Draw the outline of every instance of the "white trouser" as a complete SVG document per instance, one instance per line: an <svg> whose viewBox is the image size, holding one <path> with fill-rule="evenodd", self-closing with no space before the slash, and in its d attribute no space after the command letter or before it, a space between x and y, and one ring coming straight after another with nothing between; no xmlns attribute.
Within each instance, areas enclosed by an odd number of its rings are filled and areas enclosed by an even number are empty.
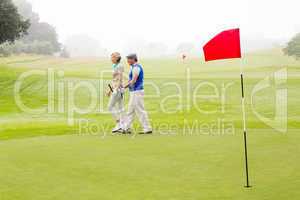
<svg viewBox="0 0 300 200"><path fill-rule="evenodd" d="M134 120L135 114L136 114L145 132L150 131L152 130L151 125L150 126L148 115L145 109L144 102L144 91L142 90L138 90L140 91L136 91L130 92L130 96L129 103L128 107L127 120L125 128L127 129L130 128Z"/></svg>
<svg viewBox="0 0 300 200"><path fill-rule="evenodd" d="M114 90L114 91L111 95L108 107L108 109L112 114L116 121L120 121L122 123L124 120L124 111L125 113L124 104L124 100L122 94L123 93L119 90Z"/></svg>

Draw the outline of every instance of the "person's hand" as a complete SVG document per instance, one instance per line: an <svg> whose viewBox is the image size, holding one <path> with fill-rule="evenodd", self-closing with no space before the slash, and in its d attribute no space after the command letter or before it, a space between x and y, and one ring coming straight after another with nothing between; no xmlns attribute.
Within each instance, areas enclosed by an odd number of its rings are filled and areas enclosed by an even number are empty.
<svg viewBox="0 0 300 200"><path fill-rule="evenodd" d="M123 95L125 92L125 88L123 86L120 88L120 91Z"/></svg>
<svg viewBox="0 0 300 200"><path fill-rule="evenodd" d="M129 87L130 83L130 81L121 87L125 88L123 89L127 89Z"/></svg>
<svg viewBox="0 0 300 200"><path fill-rule="evenodd" d="M109 97L111 96L112 92L109 90L106 91L106 96Z"/></svg>

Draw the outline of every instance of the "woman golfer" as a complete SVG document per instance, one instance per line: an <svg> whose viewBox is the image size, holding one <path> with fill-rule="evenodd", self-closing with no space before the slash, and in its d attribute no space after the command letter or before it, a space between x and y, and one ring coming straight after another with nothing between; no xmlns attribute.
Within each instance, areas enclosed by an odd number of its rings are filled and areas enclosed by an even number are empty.
<svg viewBox="0 0 300 200"><path fill-rule="evenodd" d="M112 114L116 122L116 126L113 128L112 132L115 133L121 131L123 127L125 109L124 108L124 100L123 96L124 90L122 87L123 79L123 75L124 69L121 63L121 57L120 53L116 52L115 52L111 54L112 67L113 71L112 76L112 83L109 87L107 94L110 98L108 109Z"/></svg>

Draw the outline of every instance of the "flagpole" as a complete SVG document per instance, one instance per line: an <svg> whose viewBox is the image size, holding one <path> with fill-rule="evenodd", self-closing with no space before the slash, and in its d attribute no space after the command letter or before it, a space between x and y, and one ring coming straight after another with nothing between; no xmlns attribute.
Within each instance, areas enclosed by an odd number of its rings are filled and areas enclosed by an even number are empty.
<svg viewBox="0 0 300 200"><path fill-rule="evenodd" d="M246 120L245 102L245 98L244 91L245 93L244 86L244 78L243 74L242 63L240 63L240 69L241 87L241 103L242 107L243 123L243 131L244 145L245 163L246 182L246 183L245 187L247 188L251 187L249 181L249 175L248 158L248 152L247 137Z"/></svg>
<svg viewBox="0 0 300 200"><path fill-rule="evenodd" d="M242 58L241 51L240 32L240 28L235 28L237 29L232 29L223 31L217 35L212 39L204 45L203 49L205 57L205 61L219 60L223 59L236 58ZM240 64L241 91L242 92L241 101L243 120L243 129L244 145L245 161L246 183L245 187L250 188L249 178L248 155L247 139L246 118L245 104L244 85L244 79L243 74L242 63L243 59L241 59Z"/></svg>

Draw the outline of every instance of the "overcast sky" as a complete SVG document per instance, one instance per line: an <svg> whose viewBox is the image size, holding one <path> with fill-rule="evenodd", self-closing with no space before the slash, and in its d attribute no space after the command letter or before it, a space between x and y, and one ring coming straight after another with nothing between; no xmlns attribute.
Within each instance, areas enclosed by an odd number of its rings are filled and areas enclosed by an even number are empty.
<svg viewBox="0 0 300 200"><path fill-rule="evenodd" d="M170 46L174 46L182 42L193 42L201 44L209 39L214 34L226 28L231 28L240 27L243 38L285 39L290 37L300 30L300 0L186 0L83 0L29 0L33 5L34 11L38 12L42 21L46 21L55 26L62 42L68 37L75 34L86 34L98 39L103 46L113 49L121 48L135 41L158 42L162 42Z"/></svg>

